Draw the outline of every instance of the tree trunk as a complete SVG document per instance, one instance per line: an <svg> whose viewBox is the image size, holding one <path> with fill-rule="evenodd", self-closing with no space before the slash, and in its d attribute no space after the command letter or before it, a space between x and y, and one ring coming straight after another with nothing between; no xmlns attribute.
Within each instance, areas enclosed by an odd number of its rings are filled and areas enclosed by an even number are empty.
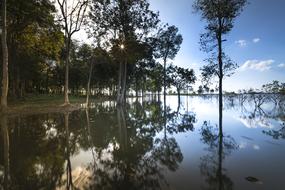
<svg viewBox="0 0 285 190"><path fill-rule="evenodd" d="M219 180L218 187L219 185L218 189L223 189L224 185L223 184L222 175L223 177L222 172L222 166L223 168L222 164L223 154L222 156L223 150L223 134L219 134L219 143L218 158L218 166L217 175Z"/></svg>
<svg viewBox="0 0 285 190"><path fill-rule="evenodd" d="M88 78L87 91L86 102L87 108L89 105L89 100L90 90L90 86L92 74L93 67L93 63L91 63L90 68L89 77Z"/></svg>
<svg viewBox="0 0 285 190"><path fill-rule="evenodd" d="M64 94L64 104L66 105L70 104L69 99L68 93L69 89L69 69L70 53L70 47L71 39L69 35L68 34L66 41L67 39L66 44L66 55L65 72L65 77Z"/></svg>
<svg viewBox="0 0 285 190"><path fill-rule="evenodd" d="M166 92L166 58L164 58L164 62L163 75L163 85L164 89L163 90L164 98L165 100Z"/></svg>
<svg viewBox="0 0 285 190"><path fill-rule="evenodd" d="M120 103L123 104L125 102L126 94L126 86L127 70L127 64L126 62L122 65L124 66L122 78L123 79L122 84L122 86L121 90L122 90L120 99Z"/></svg>
<svg viewBox="0 0 285 190"><path fill-rule="evenodd" d="M69 113L64 113L64 121L66 142L66 147L65 158L67 162L66 169L66 189L73 189L72 171L72 170L70 158L70 154L69 139Z"/></svg>
<svg viewBox="0 0 285 190"><path fill-rule="evenodd" d="M123 63L121 62L120 61L119 68L118 82L117 93L117 103L120 104L121 94L121 87L122 83L121 85L122 81L122 69Z"/></svg>
<svg viewBox="0 0 285 190"><path fill-rule="evenodd" d="M177 114L179 112L181 103L181 100L180 97L181 99L180 94L180 90L181 89L177 88L178 98L178 103Z"/></svg>
<svg viewBox="0 0 285 190"><path fill-rule="evenodd" d="M6 17L6 0L3 0L2 3L2 33L1 37L2 45L2 58L3 62L2 67L3 74L2 75L2 87L1 102L1 106L2 108L6 108L7 106L8 86L8 80L9 82L8 73L8 53L7 40L7 36Z"/></svg>
<svg viewBox="0 0 285 190"><path fill-rule="evenodd" d="M0 115L2 133L3 141L4 141L3 143L4 149L3 147L4 155L4 189L9 189L10 173L10 167L9 144L9 139L8 124L7 117L6 115L2 115L1 117Z"/></svg>
<svg viewBox="0 0 285 190"><path fill-rule="evenodd" d="M126 120L124 110L122 106L120 105L118 105L117 110L117 116L119 129L119 133L120 145L122 146L122 150L125 151L126 151L127 147L127 141L128 143L127 135L127 131Z"/></svg>
<svg viewBox="0 0 285 190"><path fill-rule="evenodd" d="M222 85L223 81L223 69L222 52L222 34L221 29L218 34L218 53L219 71L219 129L220 135L222 135L223 137L222 126L223 108L223 91ZM220 24L220 28L221 26L221 20L219 20Z"/></svg>

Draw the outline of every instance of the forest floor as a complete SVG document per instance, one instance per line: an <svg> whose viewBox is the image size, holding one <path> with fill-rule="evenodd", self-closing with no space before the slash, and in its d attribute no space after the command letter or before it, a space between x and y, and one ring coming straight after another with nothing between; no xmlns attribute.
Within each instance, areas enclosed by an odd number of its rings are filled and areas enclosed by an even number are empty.
<svg viewBox="0 0 285 190"><path fill-rule="evenodd" d="M85 103L87 97L83 96L69 96L70 104L68 105L64 105L64 99L63 95L31 95L33 96L28 96L24 99L20 100L13 100L9 101L8 105L9 105L8 109L4 110L0 110L0 114L4 113L10 115L24 115L28 114L53 113L70 112L76 110L81 109ZM102 98L91 98L91 102L98 101L102 101Z"/></svg>

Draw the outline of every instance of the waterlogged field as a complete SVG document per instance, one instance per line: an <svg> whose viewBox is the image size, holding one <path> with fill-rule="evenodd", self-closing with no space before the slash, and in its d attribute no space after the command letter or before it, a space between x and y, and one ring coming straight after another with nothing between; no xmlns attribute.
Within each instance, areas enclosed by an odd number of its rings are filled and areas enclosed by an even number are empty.
<svg viewBox="0 0 285 190"><path fill-rule="evenodd" d="M126 107L116 107L115 102L109 101L94 104L89 110L83 109L72 112L59 113L1 116L0 157L0 176L1 188L18 189L161 189L212 189L261 190L265 189L283 190L285 186L285 128L284 97L276 95L246 95L242 96L224 96L223 125L218 127L219 115L218 100L216 96L182 96L179 105L177 96L167 96L165 106L162 98L129 99Z"/></svg>

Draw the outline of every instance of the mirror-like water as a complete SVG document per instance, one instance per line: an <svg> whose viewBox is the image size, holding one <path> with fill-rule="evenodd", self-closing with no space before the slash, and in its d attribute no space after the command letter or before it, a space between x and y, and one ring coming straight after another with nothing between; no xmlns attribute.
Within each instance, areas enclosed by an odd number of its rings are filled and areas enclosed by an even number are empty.
<svg viewBox="0 0 285 190"><path fill-rule="evenodd" d="M285 128L284 97L264 96L258 95L252 96L248 95L235 97L225 96L224 100L223 121L223 126L218 126L219 116L217 96L189 97L183 96L179 105L177 96L167 96L166 105L162 101L155 99L129 99L126 107L116 107L115 102L103 102L95 104L88 110L84 109L70 113L57 113L11 116L1 116L0 155L0 188L19 189L177 189L217 189L221 190L240 189L244 190L265 189L283 190L285 186L284 178L285 174Z"/></svg>

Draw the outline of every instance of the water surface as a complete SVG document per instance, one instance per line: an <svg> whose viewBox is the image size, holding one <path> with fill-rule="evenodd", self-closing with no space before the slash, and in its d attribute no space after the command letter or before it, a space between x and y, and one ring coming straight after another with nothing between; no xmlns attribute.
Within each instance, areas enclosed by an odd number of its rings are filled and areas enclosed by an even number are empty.
<svg viewBox="0 0 285 190"><path fill-rule="evenodd" d="M213 189L260 190L267 189L281 190L285 189L285 128L284 97L271 95L264 96L258 95L247 95L243 96L228 96L224 97L223 125L220 129L218 125L219 114L217 96L182 96L179 105L177 96L168 96L164 105L163 98L130 99L125 107L116 106L115 102L109 101L93 104L91 108L72 112L5 116L1 116L0 157L0 188L17 189L180 189Z"/></svg>

